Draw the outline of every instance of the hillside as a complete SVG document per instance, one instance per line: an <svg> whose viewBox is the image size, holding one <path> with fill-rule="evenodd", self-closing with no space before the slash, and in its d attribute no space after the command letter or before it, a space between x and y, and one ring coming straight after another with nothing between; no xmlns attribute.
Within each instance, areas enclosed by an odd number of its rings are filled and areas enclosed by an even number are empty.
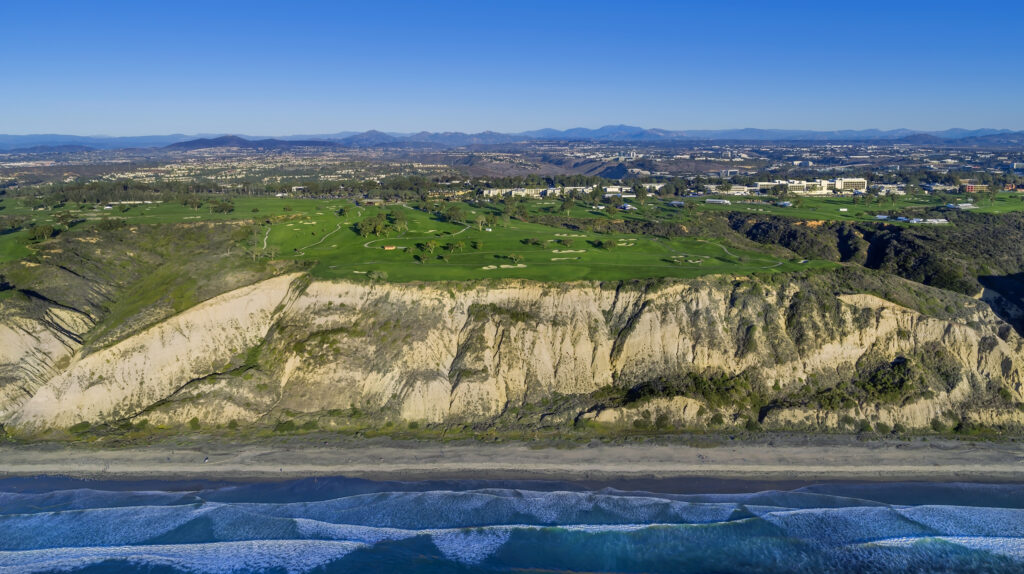
<svg viewBox="0 0 1024 574"><path fill-rule="evenodd" d="M520 433L541 430L608 433L719 428L822 431L870 428L928 432L952 428L1014 431L1023 423L1024 341L981 301L879 275L825 271L766 279L722 277L663 282L545 284L530 282L389 285L346 281L312 281L301 273L281 275L220 294L179 312L122 330L117 340L98 344L90 334L106 319L100 314L41 297L2 300L0 422L15 437L50 436L71 430L181 428L382 430L415 426L486 429Z"/></svg>
<svg viewBox="0 0 1024 574"><path fill-rule="evenodd" d="M194 430L252 434L330 430L347 433L418 433L431 437L486 433L525 437L538 432L558 436L620 436L655 433L776 431L1018 435L1024 428L1024 353L1019 282L1024 219L1019 212L997 213L1021 202L992 203L993 212L964 214L943 228L879 224L849 210L840 221L811 221L764 212L676 210L650 205L647 215L612 219L575 205L553 211L538 201L507 222L479 205L464 204L460 215L332 201L286 201L237 198L232 206L214 202L206 212L181 204L144 205L119 211L120 218L93 214L87 205L71 209L79 224L26 241L30 229L4 235L11 248L0 265L0 423L6 436L21 440L125 437L133 440ZM391 237L359 232L372 222L403 228ZM35 217L40 228L52 219L12 202L13 217ZM491 215L496 229L454 221Z"/></svg>

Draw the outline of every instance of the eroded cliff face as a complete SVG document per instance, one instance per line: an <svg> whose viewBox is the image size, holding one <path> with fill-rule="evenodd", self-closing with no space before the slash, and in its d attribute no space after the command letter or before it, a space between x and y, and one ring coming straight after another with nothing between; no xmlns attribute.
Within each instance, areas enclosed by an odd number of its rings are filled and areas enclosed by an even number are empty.
<svg viewBox="0 0 1024 574"><path fill-rule="evenodd" d="M767 428L836 428L847 416L919 428L952 411L984 424L1020 425L1024 416L1012 403L1024 401L1024 341L983 302L951 295L943 303L957 312L925 314L869 294L837 294L827 288L794 281L715 277L649 284L548 284L512 281L493 284L374 284L362 282L307 282L288 274L218 296L111 346L82 355L71 337L41 323L27 328L20 320L0 319L0 370L6 382L0 390L0 424L23 431L142 419L158 425L178 425L195 418L205 424L270 424L283 420L309 420L329 429L357 412L381 425L388 421L462 422L518 421L524 424L635 424L637 420L657 420L677 426L740 425L754 417ZM895 400L848 401L828 408L793 397L814 397L811 391L848 383L874 366L896 361L914 362L914 392ZM676 381L694 373L715 373L717 382L740 376L763 404L759 407L740 396L724 402L686 391L628 401L622 391L657 381ZM88 330L88 320L63 317L65 332ZM941 373L928 366L931 358L943 365Z"/></svg>

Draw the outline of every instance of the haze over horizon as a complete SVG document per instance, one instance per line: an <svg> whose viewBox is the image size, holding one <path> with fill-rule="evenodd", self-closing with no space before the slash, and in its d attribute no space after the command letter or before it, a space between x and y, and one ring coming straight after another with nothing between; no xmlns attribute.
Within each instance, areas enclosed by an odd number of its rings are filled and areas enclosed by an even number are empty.
<svg viewBox="0 0 1024 574"><path fill-rule="evenodd" d="M409 2L387 2L368 7L309 1L286 7L268 2L141 4L119 1L96 4L46 1L0 5L0 19L10 23L3 59L6 90L0 93L0 133L129 136L160 134L244 134L274 136L377 130L388 132L516 132L623 124L670 130L738 129L843 130L908 128L919 132L961 127L1024 130L1024 110L1017 103L1024 79L1014 71L1019 50L1013 25L1024 17L1024 5L997 3L964 9L953 4L861 2L854 6L797 2L711 6L703 3L639 2L627 10L612 2L523 3L496 5L451 1L420 5ZM962 42L945 33L951 20L962 30L984 31L984 42Z"/></svg>
<svg viewBox="0 0 1024 574"><path fill-rule="evenodd" d="M186 132L180 131L160 133L140 133L122 134L94 133L42 132L17 134L0 132L1 136L42 136L49 135L104 139L173 136L183 136L193 138L209 138L229 136L250 139L312 137L332 137L336 138L370 132L378 132L396 136L411 136L421 133L441 134L446 133L462 133L468 135L484 133L498 133L511 135L526 134L548 130L563 131L585 130L594 131L615 127L685 133L690 132L697 134L709 132L736 132L740 131L825 133L840 132L877 132L881 133L898 132L929 134L957 131L972 132L1007 132L1018 131L1006 128L989 126L966 127L956 126L930 130L899 127L882 129L873 127L824 129L820 130L782 127L755 127L751 126L689 129L664 128L659 126L636 126L625 124L604 123L600 125L584 126L571 126L564 128L555 128L544 126L511 132L489 129L471 131L447 129L433 130L382 130L371 128L365 130L343 129L333 129L312 133L293 131L272 134L249 131L221 132Z"/></svg>

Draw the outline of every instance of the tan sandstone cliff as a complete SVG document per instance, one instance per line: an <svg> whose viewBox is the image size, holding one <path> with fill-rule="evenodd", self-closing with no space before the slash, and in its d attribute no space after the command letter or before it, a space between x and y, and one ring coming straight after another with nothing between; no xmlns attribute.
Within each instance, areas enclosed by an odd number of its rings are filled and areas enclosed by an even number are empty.
<svg viewBox="0 0 1024 574"><path fill-rule="evenodd" d="M195 418L206 424L266 424L283 419L316 419L329 428L351 412L372 413L375 421L476 422L500 419L528 404L553 405L536 419L628 425L641 416L666 420L677 426L704 425L717 413L725 425L740 424L749 404L707 406L699 396L664 396L630 403L587 400L565 402L564 397L591 397L603 389L625 389L654 380L674 380L688 373L716 373L722 377L744 375L770 398L791 396L806 384L828 385L848 379L868 358L885 362L906 356L927 365L929 355L939 352L955 367L955 379L899 404L860 404L831 409L781 402L760 416L766 428L836 428L845 415L920 429L949 411L965 412L979 424L1020 425L1024 417L1011 403L1024 401L1024 341L982 302L960 297L956 314L941 319L867 294L833 294L796 283L718 277L648 284L551 284L512 281L490 284L377 284L358 282L307 281L288 274L218 296L106 348L83 355L73 335L90 329L89 318L54 309L50 322L13 317L0 319L0 425L24 431L144 418L154 425L176 425ZM999 388L1012 399L1005 405L991 399Z"/></svg>

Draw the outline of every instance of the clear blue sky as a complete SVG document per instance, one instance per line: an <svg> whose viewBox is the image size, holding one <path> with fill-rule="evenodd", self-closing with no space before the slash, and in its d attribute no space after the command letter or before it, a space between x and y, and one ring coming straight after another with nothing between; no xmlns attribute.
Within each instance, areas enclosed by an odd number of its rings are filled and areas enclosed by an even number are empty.
<svg viewBox="0 0 1024 574"><path fill-rule="evenodd" d="M386 131L514 131L621 123L670 129L763 128L821 129L986 127L1024 129L1024 2L916 0L771 2L599 1L336 1L28 1L0 0L0 133L56 133L126 135L173 133L235 133L277 135L380 129Z"/></svg>

